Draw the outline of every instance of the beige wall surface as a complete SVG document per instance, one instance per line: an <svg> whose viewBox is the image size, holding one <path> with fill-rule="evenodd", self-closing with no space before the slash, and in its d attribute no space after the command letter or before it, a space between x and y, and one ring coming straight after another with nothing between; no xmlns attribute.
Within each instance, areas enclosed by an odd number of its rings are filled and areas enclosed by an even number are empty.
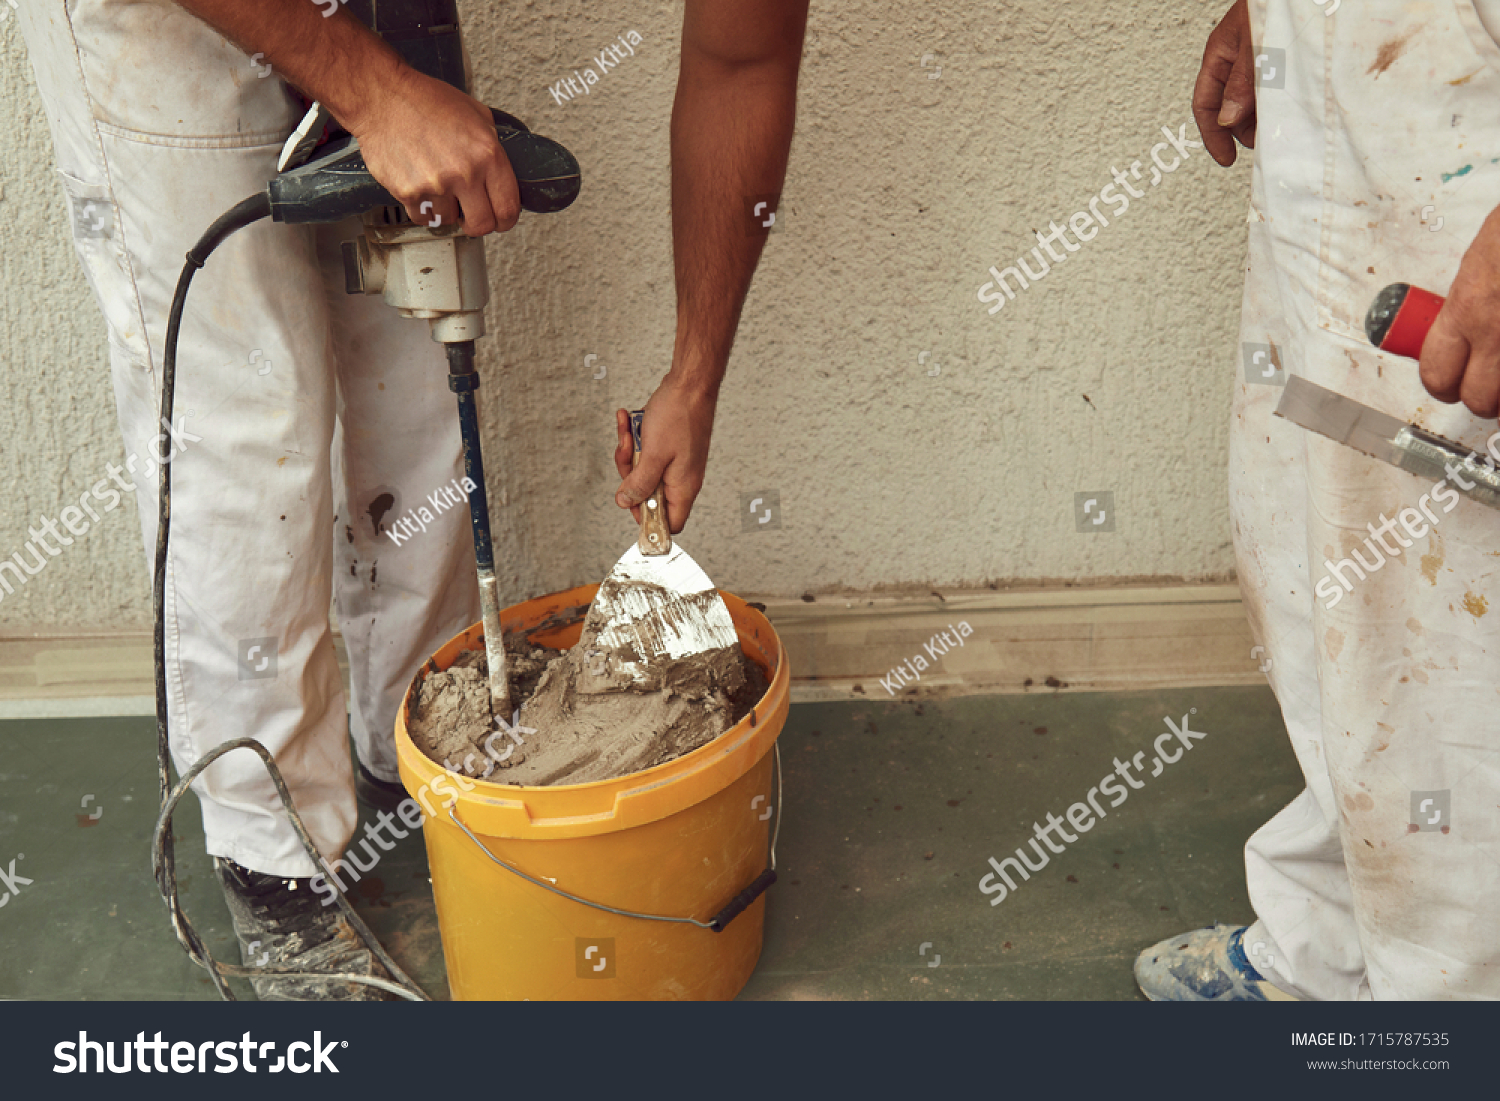
<svg viewBox="0 0 1500 1101"><path fill-rule="evenodd" d="M1161 132L1193 134L1189 96L1206 35L1222 12L1221 1L1163 3L813 3L790 169L775 228L752 289L719 410L707 482L684 543L722 588L769 594L1231 576L1233 568L1225 489L1228 402L1235 377L1249 161L1221 171L1196 147L1181 161ZM486 452L503 597L520 598L601 578L631 538L628 518L613 505L612 408L642 404L669 363L674 309L668 205L668 123L676 72L680 4L480 3L461 3L479 96L571 147L584 167L584 192L566 214L531 218L489 246L493 299L480 357ZM108 375L104 326L73 258L65 200L52 167L49 137L18 30L0 23L0 269L6 307L0 333L0 557L20 549L29 525L58 512L122 458ZM0 605L0 633L140 629L149 623L146 560L134 514L121 508ZM1091 198L1109 222L1049 273L990 316L979 289L1037 243L1033 234L1088 210ZM583 96L558 103L548 89L631 29L643 42ZM1129 209L1095 197L1138 160ZM1078 530L1079 492L1101 499L1107 522Z"/></svg>

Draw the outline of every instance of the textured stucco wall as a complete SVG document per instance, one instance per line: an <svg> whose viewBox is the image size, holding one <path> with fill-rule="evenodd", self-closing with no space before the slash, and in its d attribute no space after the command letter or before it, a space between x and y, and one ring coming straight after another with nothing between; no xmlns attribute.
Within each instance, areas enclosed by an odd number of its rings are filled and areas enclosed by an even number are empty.
<svg viewBox="0 0 1500 1101"><path fill-rule="evenodd" d="M1200 150L1143 196L1065 263L991 317L975 295L991 264L1004 267L1035 244L1031 231L1066 220L1134 159L1146 166L1162 127L1190 124L1190 82L1221 3L976 4L813 4L795 143L779 220L752 290L719 412L707 482L684 543L723 588L769 593L1065 580L1226 576L1233 568L1224 487L1227 406L1234 369L1248 163L1219 171ZM584 194L565 215L531 218L491 246L491 335L482 345L483 399L497 546L513 598L601 578L630 537L628 519L613 506L612 408L642 403L669 362L674 314L668 212L668 120L675 81L680 4L588 5L572 2L462 5L479 95L571 146L585 167ZM19 548L29 523L56 512L122 457L108 381L104 331L72 256L66 212L21 37L11 21L0 27L0 92L9 124L0 129L0 269L5 291L0 408L0 555ZM141 628L148 623L145 559L134 514L121 508L0 607L0 632ZM575 101L558 104L546 90L628 29L644 36L636 53ZM1114 532L1078 533L1074 493L1112 490ZM742 531L742 495L767 489L780 497L779 528Z"/></svg>

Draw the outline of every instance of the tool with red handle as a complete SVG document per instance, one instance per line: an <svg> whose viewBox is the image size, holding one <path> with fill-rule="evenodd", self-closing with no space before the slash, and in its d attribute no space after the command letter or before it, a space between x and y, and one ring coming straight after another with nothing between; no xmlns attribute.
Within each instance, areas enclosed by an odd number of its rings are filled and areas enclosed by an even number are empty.
<svg viewBox="0 0 1500 1101"><path fill-rule="evenodd" d="M1448 480L1460 494L1500 510L1500 467L1441 436L1293 375L1289 377L1275 415L1421 477ZM1386 287L1376 297L1367 314L1364 326L1371 343L1384 352L1419 359L1423 342L1445 298L1401 282Z"/></svg>
<svg viewBox="0 0 1500 1101"><path fill-rule="evenodd" d="M1384 288L1372 302L1365 319L1365 331L1372 345L1383 351L1415 359L1419 358L1422 346L1430 327L1445 303L1445 298L1420 288L1403 283L1394 283Z"/></svg>

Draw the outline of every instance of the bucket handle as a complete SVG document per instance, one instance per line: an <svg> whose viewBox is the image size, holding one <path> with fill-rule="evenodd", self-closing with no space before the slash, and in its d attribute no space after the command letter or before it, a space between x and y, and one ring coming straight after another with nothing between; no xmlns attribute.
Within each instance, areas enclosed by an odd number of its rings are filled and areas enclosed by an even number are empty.
<svg viewBox="0 0 1500 1101"><path fill-rule="evenodd" d="M691 918L647 914L615 908L575 896L544 880L533 877L506 863L491 853L475 834L456 816L456 800L451 801L446 808L451 821L495 864L537 886L582 905L618 915L662 922L689 924L720 933L771 886L777 880L775 851L781 822L782 782L779 744L773 742L777 815L770 841L769 867L707 922Z"/></svg>
<svg viewBox="0 0 1500 1101"><path fill-rule="evenodd" d="M691 924L717 933L723 932L730 922L747 908L777 879L776 872L770 868L761 873L746 889L738 894L717 914L707 922L688 917L677 917L647 914L616 908L575 896L545 881L529 875L496 857L456 815L456 809L451 803L447 808L449 817L492 862L523 879L571 901L617 915L661 922Z"/></svg>
<svg viewBox="0 0 1500 1101"><path fill-rule="evenodd" d="M774 869L768 868L709 921L708 926L716 933L723 932L730 922L747 908L777 880L777 874Z"/></svg>

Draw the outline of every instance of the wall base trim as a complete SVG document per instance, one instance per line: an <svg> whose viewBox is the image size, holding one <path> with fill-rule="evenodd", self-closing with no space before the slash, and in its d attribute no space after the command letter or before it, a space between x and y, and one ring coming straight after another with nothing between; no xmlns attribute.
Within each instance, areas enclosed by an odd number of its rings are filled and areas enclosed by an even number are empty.
<svg viewBox="0 0 1500 1101"><path fill-rule="evenodd" d="M739 594L765 604L792 661L794 702L859 698L880 700L954 695L1143 690L1176 687L1265 684L1236 584L1143 586L931 593L888 593L818 597L814 602ZM0 719L153 714L153 688L150 634L80 635L0 638ZM972 630L959 645L944 643L962 623ZM912 673L905 681L891 674L898 665ZM348 673L341 637L337 639L341 667Z"/></svg>

